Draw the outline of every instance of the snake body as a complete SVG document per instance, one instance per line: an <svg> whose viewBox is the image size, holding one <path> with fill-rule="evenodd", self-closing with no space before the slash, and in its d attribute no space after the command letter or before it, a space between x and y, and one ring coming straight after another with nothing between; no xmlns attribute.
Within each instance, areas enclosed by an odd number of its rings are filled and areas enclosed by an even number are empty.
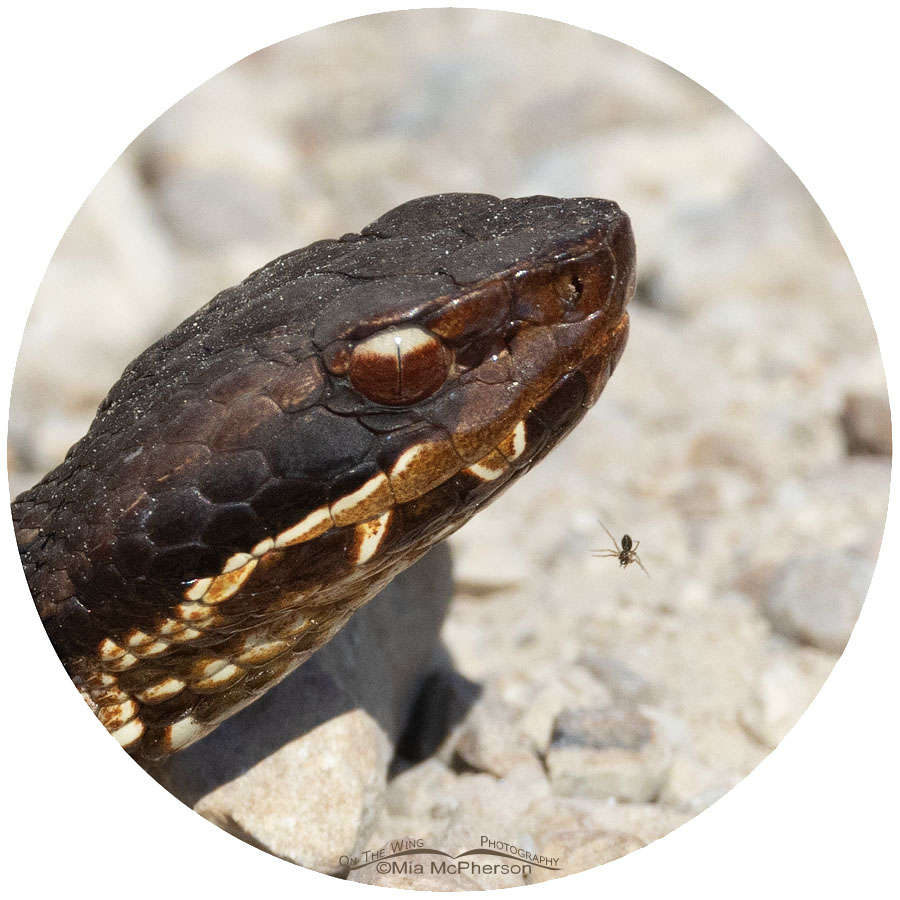
<svg viewBox="0 0 900 900"><path fill-rule="evenodd" d="M68 674L109 733L145 764L196 741L272 686L328 641L363 603L539 460L575 425L598 397L624 348L634 276L634 244L627 216L612 201L539 197L504 200L477 194L445 194L413 200L387 213L359 233L319 242L280 257L221 294L130 363L101 406L87 434L41 482L14 500L12 510L23 566L42 622Z"/></svg>

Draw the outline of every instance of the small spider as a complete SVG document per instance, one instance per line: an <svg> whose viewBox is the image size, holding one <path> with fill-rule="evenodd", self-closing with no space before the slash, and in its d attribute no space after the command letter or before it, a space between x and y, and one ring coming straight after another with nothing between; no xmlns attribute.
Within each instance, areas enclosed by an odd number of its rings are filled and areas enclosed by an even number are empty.
<svg viewBox="0 0 900 900"><path fill-rule="evenodd" d="M615 549L608 548L603 550L593 551L593 555L601 557L612 557L617 558L621 567L625 567L636 562L649 578L649 573L643 565L637 553L640 541L633 542L630 534L624 534L621 540L621 548L614 537L602 522L599 522L613 542Z"/></svg>

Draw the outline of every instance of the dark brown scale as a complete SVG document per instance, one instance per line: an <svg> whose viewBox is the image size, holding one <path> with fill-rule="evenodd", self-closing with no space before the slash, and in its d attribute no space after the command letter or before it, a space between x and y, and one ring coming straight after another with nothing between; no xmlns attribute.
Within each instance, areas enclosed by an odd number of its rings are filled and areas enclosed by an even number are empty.
<svg viewBox="0 0 900 900"><path fill-rule="evenodd" d="M68 672L129 752L150 762L196 739L270 687L327 641L363 603L553 448L595 402L624 349L634 277L634 245L627 217L611 201L538 197L504 200L474 193L424 197L394 209L360 232L287 253L220 294L131 363L101 405L89 431L56 469L14 501L12 508L23 565L46 631ZM185 684L172 696L141 703L133 720L115 706L110 678L130 696L163 689L168 678ZM220 662L221 681L195 674L207 658ZM312 521L318 530L288 546L290 531ZM499 461L495 479L485 478L479 461ZM633 562L637 545L626 535L620 552ZM340 527L333 527L327 509L342 503ZM204 605L210 586L230 594ZM272 658L253 657L258 647L271 648ZM508 464L494 450L506 440ZM394 352L386 335L404 335Z"/></svg>

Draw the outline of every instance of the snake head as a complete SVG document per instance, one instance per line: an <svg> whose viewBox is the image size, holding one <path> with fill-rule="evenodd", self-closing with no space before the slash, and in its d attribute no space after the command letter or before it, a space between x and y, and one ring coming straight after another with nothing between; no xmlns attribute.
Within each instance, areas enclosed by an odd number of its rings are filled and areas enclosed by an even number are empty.
<svg viewBox="0 0 900 900"><path fill-rule="evenodd" d="M186 746L267 690L319 648L377 591L506 488L563 438L598 398L623 351L628 331L627 304L634 290L635 250L628 218L612 201L539 197L504 200L481 194L443 194L405 203L360 231L281 256L220 295L135 359L109 393L88 432L57 468L12 504L23 563L42 619L60 658L105 727L130 751L149 761Z"/></svg>

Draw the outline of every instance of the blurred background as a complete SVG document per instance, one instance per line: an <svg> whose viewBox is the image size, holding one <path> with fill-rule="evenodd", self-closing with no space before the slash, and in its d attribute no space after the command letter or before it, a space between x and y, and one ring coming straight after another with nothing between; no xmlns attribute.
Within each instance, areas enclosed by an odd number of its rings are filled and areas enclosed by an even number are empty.
<svg viewBox="0 0 900 900"><path fill-rule="evenodd" d="M131 358L215 294L279 254L316 240L358 230L391 207L415 196L446 191L608 197L632 215L640 265L629 346L604 395L572 437L522 482L453 537L458 592L443 632L456 671L481 685L484 708L521 742L489 749L476 717L462 751L465 764L420 776L427 789L462 802L464 778L478 772L504 782L526 746L541 763L524 793L546 799L530 833L539 846L563 839L564 855L592 864L610 858L610 848L564 843L562 819L582 834L603 831L652 841L710 804L749 772L780 740L813 698L844 647L868 588L884 527L890 472L890 414L875 332L847 259L815 202L767 144L712 95L668 67L621 44L548 20L482 11L428 10L375 16L334 25L259 51L198 88L142 133L87 199L55 254L29 318L12 393L9 458L13 496L40 478L86 430L100 400ZM637 716L650 737L626 760L641 789L581 787L577 805L554 773L554 741L578 745L578 735L616 728L623 716ZM425 826L406 772L398 778L370 844ZM610 546L600 520L617 536L631 533L650 576L590 552ZM560 740L559 716L581 710L612 710L605 722L570 720Z"/></svg>

